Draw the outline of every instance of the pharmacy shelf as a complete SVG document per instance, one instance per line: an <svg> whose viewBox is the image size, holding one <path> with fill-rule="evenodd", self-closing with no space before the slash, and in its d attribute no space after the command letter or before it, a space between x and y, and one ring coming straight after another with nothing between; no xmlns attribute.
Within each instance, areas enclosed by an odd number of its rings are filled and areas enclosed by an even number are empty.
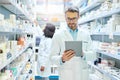
<svg viewBox="0 0 120 80"><path fill-rule="evenodd" d="M26 64L33 54L34 53L30 54L26 60L25 60L23 64L21 64L22 66L19 70L14 80L18 80L18 78L24 68L25 68Z"/></svg>
<svg viewBox="0 0 120 80"><path fill-rule="evenodd" d="M99 33L95 33L91 35L91 39L95 41L106 42L110 43L113 42L120 42L120 32L115 32L111 34L109 34L102 32L97 32Z"/></svg>
<svg viewBox="0 0 120 80"><path fill-rule="evenodd" d="M8 60L5 62L6 63L0 66L0 70L4 68L4 67L8 65L14 60L18 57L28 48L30 44L28 44L25 48L18 53L16 53L16 55L12 57Z"/></svg>
<svg viewBox="0 0 120 80"><path fill-rule="evenodd" d="M110 11L102 12L101 14L94 17L95 16L83 19L80 19L79 21L79 25L81 25L88 22L102 18L112 16L114 14L120 13L120 8L118 8Z"/></svg>
<svg viewBox="0 0 120 80"><path fill-rule="evenodd" d="M120 60L120 55L109 53L103 51L97 50L97 53L99 53L113 58Z"/></svg>
<svg viewBox="0 0 120 80"><path fill-rule="evenodd" d="M98 74L90 74L89 79L90 80L95 80L97 77L97 80L104 80L102 79L101 78L96 75Z"/></svg>
<svg viewBox="0 0 120 80"><path fill-rule="evenodd" d="M80 9L80 15L81 15L96 7L101 5L105 0L95 0L95 1L91 3L91 4L86 7L82 9Z"/></svg>
<svg viewBox="0 0 120 80"><path fill-rule="evenodd" d="M92 62L88 62L88 66L89 65L94 68L100 72L104 75L108 77L112 80L120 80L120 79L112 75L107 72L106 72L98 67L99 66L94 65Z"/></svg>
<svg viewBox="0 0 120 80"><path fill-rule="evenodd" d="M31 22L30 16L27 11L26 11L16 4L17 2L14 1L14 2L10 0L0 0L0 5L1 3L3 7L4 7L18 16L24 19L30 20Z"/></svg>
<svg viewBox="0 0 120 80"><path fill-rule="evenodd" d="M26 78L26 80L30 80L30 79L32 75L31 73L30 75L29 73L28 78Z"/></svg>
<svg viewBox="0 0 120 80"><path fill-rule="evenodd" d="M32 75L33 74L28 72L33 69L32 68L32 66L28 71L26 77L26 79L24 80L30 80L30 79ZM32 64L31 63L31 65L32 65Z"/></svg>
<svg viewBox="0 0 120 80"><path fill-rule="evenodd" d="M9 0L0 0L0 4L10 4L11 1ZM16 0L14 0L14 1L15 1Z"/></svg>
<svg viewBox="0 0 120 80"><path fill-rule="evenodd" d="M0 35L10 35L23 34L27 34L32 35L34 33L30 32L24 32L21 30L17 31L0 31Z"/></svg>
<svg viewBox="0 0 120 80"><path fill-rule="evenodd" d="M27 33L19 32L6 32L0 31L0 35L12 35L21 34L25 34Z"/></svg>

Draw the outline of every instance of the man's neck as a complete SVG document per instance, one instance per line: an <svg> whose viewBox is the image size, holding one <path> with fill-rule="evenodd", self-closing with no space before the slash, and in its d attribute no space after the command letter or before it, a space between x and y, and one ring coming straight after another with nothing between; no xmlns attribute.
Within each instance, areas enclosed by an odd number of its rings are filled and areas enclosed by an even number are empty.
<svg viewBox="0 0 120 80"><path fill-rule="evenodd" d="M78 28L76 27L77 28L72 28L68 27L70 29L74 31Z"/></svg>

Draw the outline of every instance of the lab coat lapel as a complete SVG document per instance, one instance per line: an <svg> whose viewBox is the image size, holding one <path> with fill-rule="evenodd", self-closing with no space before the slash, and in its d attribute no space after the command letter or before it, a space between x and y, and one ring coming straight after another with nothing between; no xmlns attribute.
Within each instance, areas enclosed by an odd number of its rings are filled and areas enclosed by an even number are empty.
<svg viewBox="0 0 120 80"><path fill-rule="evenodd" d="M66 37L66 40L70 41L68 40L72 41L71 40L73 41L72 35L71 35L67 29L66 30L65 28L64 33Z"/></svg>
<svg viewBox="0 0 120 80"><path fill-rule="evenodd" d="M78 41L82 41L83 37L82 34L82 30L81 32L80 28L78 28L77 40Z"/></svg>

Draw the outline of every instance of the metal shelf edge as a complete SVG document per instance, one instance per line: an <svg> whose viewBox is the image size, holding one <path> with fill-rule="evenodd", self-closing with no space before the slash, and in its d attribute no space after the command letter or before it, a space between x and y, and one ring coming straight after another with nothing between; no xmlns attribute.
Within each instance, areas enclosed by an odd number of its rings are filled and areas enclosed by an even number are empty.
<svg viewBox="0 0 120 80"><path fill-rule="evenodd" d="M102 74L107 76L111 78L111 80L119 80L117 79L110 74L101 69L93 64L91 63L93 62L88 62L88 66L89 65L93 67L97 70L101 72Z"/></svg>

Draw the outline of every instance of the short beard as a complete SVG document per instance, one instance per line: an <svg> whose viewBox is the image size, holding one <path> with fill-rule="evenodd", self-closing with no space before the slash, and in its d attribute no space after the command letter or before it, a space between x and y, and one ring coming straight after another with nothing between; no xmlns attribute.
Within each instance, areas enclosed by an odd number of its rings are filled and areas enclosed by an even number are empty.
<svg viewBox="0 0 120 80"><path fill-rule="evenodd" d="M67 25L73 30L75 30L77 27L77 25L75 24L73 25Z"/></svg>

